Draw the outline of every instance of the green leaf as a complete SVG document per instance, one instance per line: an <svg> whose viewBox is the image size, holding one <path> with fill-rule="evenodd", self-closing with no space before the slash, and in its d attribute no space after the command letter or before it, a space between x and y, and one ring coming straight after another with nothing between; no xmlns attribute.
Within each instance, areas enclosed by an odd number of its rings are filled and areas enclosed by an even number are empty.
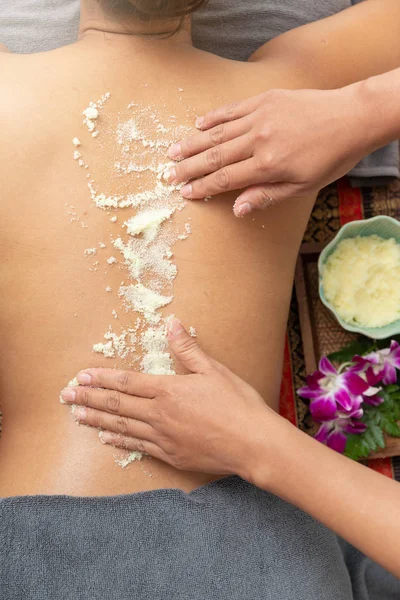
<svg viewBox="0 0 400 600"><path fill-rule="evenodd" d="M365 337L361 336L354 341L340 350L329 355L328 357L332 362L341 363L347 362L351 361L354 355L361 355L366 354L373 350L374 344L372 340Z"/></svg>
<svg viewBox="0 0 400 600"><path fill-rule="evenodd" d="M345 455L350 458L356 461L366 457L370 454L371 450L368 444L364 438L364 434L352 434L347 436L347 442L345 451Z"/></svg>
<svg viewBox="0 0 400 600"><path fill-rule="evenodd" d="M375 342L377 349L382 349L387 348L389 347L392 340L397 342L400 343L400 335L396 335L385 339L379 340L375 340Z"/></svg>
<svg viewBox="0 0 400 600"><path fill-rule="evenodd" d="M370 426L365 433L359 435L363 435L365 441L368 446L370 451L374 451L376 448L376 442L373 434Z"/></svg>
<svg viewBox="0 0 400 600"><path fill-rule="evenodd" d="M387 433L389 436L394 437L400 437L400 427L398 423L394 423L388 420L389 421L382 422L382 427L386 434Z"/></svg>
<svg viewBox="0 0 400 600"><path fill-rule="evenodd" d="M390 395L386 395L384 398L384 402L378 407L377 408L378 412L388 414L393 412L396 408L396 402Z"/></svg>
<svg viewBox="0 0 400 600"><path fill-rule="evenodd" d="M375 422L371 422L368 426L368 428L364 434L351 434L347 436L347 442L345 451L345 455L350 458L357 461L363 458L368 457L370 453L385 447L385 441L382 427ZM377 420L376 414L373 414L373 421Z"/></svg>
<svg viewBox="0 0 400 600"><path fill-rule="evenodd" d="M377 447L384 448L385 448L385 443L384 436L382 428L378 425L371 425L368 430L372 436L375 443Z"/></svg>
<svg viewBox="0 0 400 600"><path fill-rule="evenodd" d="M399 387L398 385L394 384L392 385L385 386L385 392L391 395L395 392L398 392L400 388Z"/></svg>

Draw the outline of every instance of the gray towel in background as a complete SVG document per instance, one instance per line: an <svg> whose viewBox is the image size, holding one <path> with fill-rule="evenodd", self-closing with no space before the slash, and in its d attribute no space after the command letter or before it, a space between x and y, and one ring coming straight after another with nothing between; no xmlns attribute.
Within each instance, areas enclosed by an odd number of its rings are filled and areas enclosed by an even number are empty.
<svg viewBox="0 0 400 600"><path fill-rule="evenodd" d="M80 9L80 0L0 0L0 41L13 53L31 53L51 50L74 42L77 38Z"/></svg>
<svg viewBox="0 0 400 600"><path fill-rule="evenodd" d="M246 60L257 48L270 39L297 26L329 16L363 0L252 0L246 2L242 0L210 0L209 5L202 11L194 16L193 37L196 46L223 56L239 60ZM49 50L75 41L79 23L79 0L0 0L0 42L4 43L11 51L25 53ZM350 174L353 184L367 186L384 182L393 177L400 177L398 144L394 143L368 157L359 164Z"/></svg>
<svg viewBox="0 0 400 600"><path fill-rule="evenodd" d="M394 178L400 177L400 170L399 165L400 161L399 142L394 142L378 150L361 161L350 173L350 179L353 187L363 187L377 185L387 185ZM354 5L366 0L352 0Z"/></svg>
<svg viewBox="0 0 400 600"><path fill-rule="evenodd" d="M238 0L210 0L206 8L195 14L193 21L193 37L194 45L200 48L227 58L238 60L245 60L264 43L282 33L301 25L327 17L351 6L351 0L252 0L248 1Z"/></svg>
<svg viewBox="0 0 400 600"><path fill-rule="evenodd" d="M387 185L392 179L400 177L399 168L399 146L398 142L394 142L378 150L361 161L350 173L350 179L353 187L366 187L380 185Z"/></svg>

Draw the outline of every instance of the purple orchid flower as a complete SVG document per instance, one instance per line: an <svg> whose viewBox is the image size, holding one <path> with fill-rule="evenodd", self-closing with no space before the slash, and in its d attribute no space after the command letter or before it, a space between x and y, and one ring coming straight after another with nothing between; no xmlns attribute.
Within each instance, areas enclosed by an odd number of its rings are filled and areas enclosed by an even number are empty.
<svg viewBox="0 0 400 600"><path fill-rule="evenodd" d="M341 417L331 421L323 423L315 437L315 439L336 451L343 454L345 452L347 441L347 434L360 434L366 431L367 427L363 422L354 420L354 418L345 417Z"/></svg>
<svg viewBox="0 0 400 600"><path fill-rule="evenodd" d="M400 344L393 340L388 348L372 352L365 356L354 356L351 363L342 364L338 371L325 356L321 359L318 370L311 375L307 377L307 385L297 391L300 396L310 400L310 412L315 421L320 422L321 426L315 438L337 452L344 453L346 448L348 434L363 434L367 429L367 425L360 420L364 414L363 407L364 403L374 406L380 405L385 400L379 394L384 386L391 385L397 383L397 370L400 370Z"/></svg>
<svg viewBox="0 0 400 600"><path fill-rule="evenodd" d="M383 387L374 387L381 382L382 375L382 371L377 375L373 373L372 365L367 360L360 356L354 356L352 360L352 366L350 366L348 370L355 373L365 381L369 386L367 390L362 393L362 401L373 406L378 406L385 400L379 394Z"/></svg>
<svg viewBox="0 0 400 600"><path fill-rule="evenodd" d="M400 369L400 346L396 341L392 340L389 348L387 348L373 352L361 359L365 361L369 364L369 369L367 369L367 376L371 382L374 381L373 386L380 381L385 385L397 384L397 373L396 369Z"/></svg>
<svg viewBox="0 0 400 600"><path fill-rule="evenodd" d="M362 402L362 394L368 390L369 384L356 373L351 370L345 371L341 373L337 371L329 360L325 356L320 360L318 371L307 377L307 385L298 390L298 394L302 397L310 400L310 411L315 421L322 422L332 422L338 411L342 411L349 415L359 410Z"/></svg>
<svg viewBox="0 0 400 600"><path fill-rule="evenodd" d="M383 388L372 387L371 385L367 391L362 394L362 400L363 402L372 406L378 406L384 402L384 398L380 396L379 397L379 393L382 389Z"/></svg>

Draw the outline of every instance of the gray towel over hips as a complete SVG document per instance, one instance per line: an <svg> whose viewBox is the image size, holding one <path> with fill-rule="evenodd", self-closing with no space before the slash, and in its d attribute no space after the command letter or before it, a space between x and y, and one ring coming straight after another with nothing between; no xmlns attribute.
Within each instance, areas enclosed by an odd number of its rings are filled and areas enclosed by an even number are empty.
<svg viewBox="0 0 400 600"><path fill-rule="evenodd" d="M353 552L349 550L358 583L354 589L364 590L360 577L366 582L371 568L374 576L376 594L365 593L353 595L351 574L348 570L336 536L306 514L271 494L262 491L237 477L229 477L202 487L188 494L178 490L159 490L118 497L84 498L45 496L0 499L0 597L4 600L353 600L384 600L400 597L400 582L364 557L364 569L359 571Z"/></svg>
<svg viewBox="0 0 400 600"><path fill-rule="evenodd" d="M189 494L176 490L164 490L118 497L82 499L67 497L28 497L0 500L0 597L4 600L294 600L350 600L352 596L350 580L338 543L334 535L300 511L236 478L229 478L199 489Z"/></svg>

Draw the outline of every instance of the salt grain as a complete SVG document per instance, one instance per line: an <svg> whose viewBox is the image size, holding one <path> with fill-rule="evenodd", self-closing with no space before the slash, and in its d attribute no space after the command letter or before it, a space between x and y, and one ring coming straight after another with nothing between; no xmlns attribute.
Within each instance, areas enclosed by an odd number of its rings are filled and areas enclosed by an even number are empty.
<svg viewBox="0 0 400 600"><path fill-rule="evenodd" d="M156 323L161 319L161 315L157 314L157 311L161 308L166 306L172 302L173 298L172 296L163 296L139 283L134 285L126 286L127 287L121 286L118 294L123 297L127 306L131 309L144 315L146 319L149 323Z"/></svg>
<svg viewBox="0 0 400 600"><path fill-rule="evenodd" d="M91 106L89 107L83 111L84 116L88 119L92 120L96 120L98 118L99 114L97 108L93 107L95 106Z"/></svg>
<svg viewBox="0 0 400 600"><path fill-rule="evenodd" d="M134 462L143 460L143 454L139 452L135 451L134 452L130 452L126 457L117 459L115 460L116 464L122 468L126 468L127 467Z"/></svg>
<svg viewBox="0 0 400 600"><path fill-rule="evenodd" d="M93 352L103 354L105 357L110 358L114 358L115 356L115 351L113 347L112 341L110 341L105 344L101 343L100 343L93 345Z"/></svg>
<svg viewBox="0 0 400 600"><path fill-rule="evenodd" d="M96 255L97 251L97 249L95 248L89 248L84 251L84 256L87 257Z"/></svg>

